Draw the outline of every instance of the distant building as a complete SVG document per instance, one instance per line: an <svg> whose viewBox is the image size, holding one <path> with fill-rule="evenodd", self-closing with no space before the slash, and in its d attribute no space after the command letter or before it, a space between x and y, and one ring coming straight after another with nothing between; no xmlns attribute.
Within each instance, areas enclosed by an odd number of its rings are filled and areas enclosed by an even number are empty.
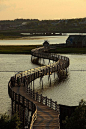
<svg viewBox="0 0 86 129"><path fill-rule="evenodd" d="M43 46L46 47L44 48L49 47L49 42L47 41L46 40L43 44Z"/></svg>
<svg viewBox="0 0 86 129"><path fill-rule="evenodd" d="M43 44L45 51L48 51L50 48L49 42L47 41L46 40Z"/></svg>
<svg viewBox="0 0 86 129"><path fill-rule="evenodd" d="M71 35L67 38L66 43L67 46L80 47L86 47L86 35Z"/></svg>

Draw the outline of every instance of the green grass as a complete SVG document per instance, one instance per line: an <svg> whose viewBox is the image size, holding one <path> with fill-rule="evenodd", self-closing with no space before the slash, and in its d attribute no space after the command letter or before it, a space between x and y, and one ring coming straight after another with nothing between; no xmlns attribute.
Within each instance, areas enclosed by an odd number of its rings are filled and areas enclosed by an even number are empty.
<svg viewBox="0 0 86 129"><path fill-rule="evenodd" d="M86 54L86 48L76 48L68 47L70 48L67 47L65 48L57 48L56 50L52 50L49 52L61 53L65 53L63 54L70 53L83 54Z"/></svg>
<svg viewBox="0 0 86 129"><path fill-rule="evenodd" d="M31 46L33 45L28 46L30 45L26 46L0 46L0 54L30 54L32 49L36 48L36 45Z"/></svg>
<svg viewBox="0 0 86 129"><path fill-rule="evenodd" d="M0 46L0 54L30 54L32 49L36 48L37 46L41 47L43 45L22 45L24 46L21 45L17 46L13 46L9 45L11 46ZM82 54L86 54L86 48L66 48L68 47L64 48L60 47L60 48L55 49L57 50L52 50L49 52L58 53L65 53L63 54L71 53Z"/></svg>

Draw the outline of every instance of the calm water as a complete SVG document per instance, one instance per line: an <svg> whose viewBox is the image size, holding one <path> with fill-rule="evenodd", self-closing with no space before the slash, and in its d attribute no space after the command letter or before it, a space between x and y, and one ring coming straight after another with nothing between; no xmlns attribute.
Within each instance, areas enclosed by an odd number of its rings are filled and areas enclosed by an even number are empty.
<svg viewBox="0 0 86 129"><path fill-rule="evenodd" d="M50 44L55 44L66 43L66 39L67 39L69 35L75 35L79 34L82 35L86 35L86 33L67 33L62 35L65 35L63 36L35 36L23 38L22 40L0 40L0 45L42 45L44 41L44 40L48 40Z"/></svg>
<svg viewBox="0 0 86 129"><path fill-rule="evenodd" d="M60 104L71 105L71 106L76 105L78 105L78 102L82 99L86 100L86 55L66 54L65 56L69 57L70 59L70 64L68 77L62 81L59 82L59 81L56 74L54 80L54 75L51 76L52 83L51 87L49 86L48 77L49 76L44 77L44 89L42 90L40 86L39 80L38 78L35 82L36 91L37 90L45 96L47 96L55 101L56 101ZM38 67L38 66L31 63L31 56L29 55L23 55L1 54L0 57L0 113L5 113L3 112L11 111L11 99L9 98L8 91L8 82L11 76L12 76L19 71L27 70L33 68ZM46 59L45 61L48 63L48 62Z"/></svg>
<svg viewBox="0 0 86 129"><path fill-rule="evenodd" d="M67 54L65 56L69 57L70 59L70 65L69 70L68 77L62 81L59 81L57 75L55 75L55 79L53 74L51 77L52 82L51 87L49 86L48 77L43 77L44 82L43 80L44 89L42 90L39 82L40 82L38 78L35 82L35 90L40 92L41 93L45 96L47 96L53 100L58 102L60 104L68 105L72 106L74 105L78 105L79 101L82 99L86 100L86 55ZM22 55L14 54L16 55L8 54L0 54L0 113L10 112L11 110L11 99L9 98L8 91L8 82L11 76L12 76L19 71L22 71L37 67L39 67L38 66L31 63L31 56L29 55ZM53 43L65 43L66 39L68 36L68 35L66 36L56 36L50 37L50 36L38 38L39 37L35 37L38 39L24 40L0 40L0 46L1 44L6 45L10 45L10 44L14 45L18 45L23 44L21 45L34 44L41 44L46 40L50 41L51 45ZM48 60L45 60L46 64L48 63Z"/></svg>
<svg viewBox="0 0 86 129"><path fill-rule="evenodd" d="M9 110L10 112L11 108L10 109L11 105L11 100L8 95L8 82L11 76L15 75L15 73L19 72L17 71L22 71L27 70L34 67L38 67L30 62L31 58L31 56L29 55L18 55L0 54L0 113L3 113L8 111Z"/></svg>
<svg viewBox="0 0 86 129"><path fill-rule="evenodd" d="M42 45L44 41L44 40L48 40L50 44L56 44L57 42L57 44L61 43L65 43L68 36L32 36L34 37L29 37L27 40L27 37L24 41L24 39L20 40L0 40L0 45Z"/></svg>
<svg viewBox="0 0 86 129"><path fill-rule="evenodd" d="M69 57L70 59L70 63L68 77L62 81L59 82L57 78L57 81L52 84L52 87L45 88L42 92L42 90L40 90L45 97L46 95L50 98L51 98L55 101L56 101L60 104L69 105L71 106L78 105L79 101L82 99L86 100L86 55L81 55L71 54L73 55L69 54L71 55L66 54L65 56ZM53 80L52 77L51 80Z"/></svg>

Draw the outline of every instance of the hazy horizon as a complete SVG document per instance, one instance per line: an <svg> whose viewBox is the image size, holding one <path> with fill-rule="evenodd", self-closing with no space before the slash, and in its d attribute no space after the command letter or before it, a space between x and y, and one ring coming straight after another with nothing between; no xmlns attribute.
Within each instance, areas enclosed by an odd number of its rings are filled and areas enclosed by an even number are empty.
<svg viewBox="0 0 86 129"><path fill-rule="evenodd" d="M19 18L28 19L33 19L46 20L50 20L65 19L82 18L86 17L85 11L86 13L86 6L85 8L86 2L86 0L59 0L61 1L57 0L27 0L0 0L0 20L13 20L18 18L19 20Z"/></svg>
<svg viewBox="0 0 86 129"><path fill-rule="evenodd" d="M20 18L10 19L6 19L0 20L1 21L11 20L9 21L13 20L11 21L18 19L25 19L36 20L36 19L40 21L45 20L63 20L76 19L82 19L86 18L86 17L81 17L83 18L79 17L77 18L70 18L66 19L68 18L63 19L65 18L61 19L44 19L32 18Z"/></svg>

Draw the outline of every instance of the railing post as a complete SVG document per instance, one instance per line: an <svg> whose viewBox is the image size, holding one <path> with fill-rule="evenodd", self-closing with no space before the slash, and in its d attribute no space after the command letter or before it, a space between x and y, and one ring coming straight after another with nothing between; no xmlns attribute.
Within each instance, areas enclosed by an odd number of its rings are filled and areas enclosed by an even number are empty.
<svg viewBox="0 0 86 129"><path fill-rule="evenodd" d="M20 94L18 94L18 111L19 111L20 99Z"/></svg>
<svg viewBox="0 0 86 129"><path fill-rule="evenodd" d="M22 96L22 100L23 108L23 129L25 125L25 106L24 108L25 104L25 98L26 97Z"/></svg>
<svg viewBox="0 0 86 129"><path fill-rule="evenodd" d="M15 81L16 83L17 76L15 73Z"/></svg>
<svg viewBox="0 0 86 129"><path fill-rule="evenodd" d="M32 89L30 89L30 95L32 99Z"/></svg>
<svg viewBox="0 0 86 129"><path fill-rule="evenodd" d="M16 111L16 100L17 94L15 92L15 113Z"/></svg>
<svg viewBox="0 0 86 129"><path fill-rule="evenodd" d="M15 78L13 77L11 77L11 86L14 87L15 85Z"/></svg>
<svg viewBox="0 0 86 129"><path fill-rule="evenodd" d="M13 107L13 100L11 100L12 111L12 115L14 113L13 110L14 110Z"/></svg>
<svg viewBox="0 0 86 129"><path fill-rule="evenodd" d="M57 101L55 101L55 111L57 111Z"/></svg>
<svg viewBox="0 0 86 129"><path fill-rule="evenodd" d="M23 78L22 77L23 77L21 72L21 83L23 82Z"/></svg>
<svg viewBox="0 0 86 129"><path fill-rule="evenodd" d="M52 108L52 99L50 99L50 108Z"/></svg>
<svg viewBox="0 0 86 129"><path fill-rule="evenodd" d="M12 96L13 102L14 100L14 90Z"/></svg>
<svg viewBox="0 0 86 129"><path fill-rule="evenodd" d="M45 105L47 105L47 95L45 98Z"/></svg>
<svg viewBox="0 0 86 129"><path fill-rule="evenodd" d="M38 92L36 92L36 102L38 99Z"/></svg>
<svg viewBox="0 0 86 129"><path fill-rule="evenodd" d="M34 89L32 92L32 97L34 100Z"/></svg>
<svg viewBox="0 0 86 129"><path fill-rule="evenodd" d="M43 103L42 97L42 93L40 96L40 103Z"/></svg>

